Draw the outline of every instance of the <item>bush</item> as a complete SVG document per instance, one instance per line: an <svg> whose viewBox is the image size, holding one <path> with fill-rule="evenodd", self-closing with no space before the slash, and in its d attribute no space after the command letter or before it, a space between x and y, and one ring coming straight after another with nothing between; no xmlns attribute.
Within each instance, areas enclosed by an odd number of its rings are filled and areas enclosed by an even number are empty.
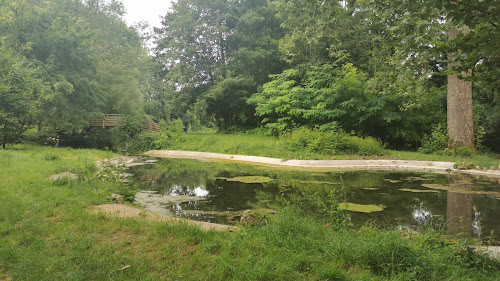
<svg viewBox="0 0 500 281"><path fill-rule="evenodd" d="M171 122L170 126L166 126L165 122L161 123L162 132L160 133L143 132L134 137L131 141L127 151L129 153L135 153L144 152L149 150L166 149L174 149L177 143L184 141L184 125L182 120L178 119Z"/></svg>
<svg viewBox="0 0 500 281"><path fill-rule="evenodd" d="M161 134L148 132L143 132L137 135L131 140L130 145L127 150L128 153L138 153L147 151L157 149L157 145L156 143L159 139L161 136Z"/></svg>
<svg viewBox="0 0 500 281"><path fill-rule="evenodd" d="M337 154L337 147L341 146L347 136L343 134L338 134L331 132L321 132L317 130L313 130L306 128L301 128L291 133L281 136L287 148L293 151L297 151L304 150L311 152L317 153L332 154Z"/></svg>
<svg viewBox="0 0 500 281"><path fill-rule="evenodd" d="M347 142L347 149L345 149L345 152L354 154L363 155L383 155L384 151L380 141L377 140L371 137L362 138L357 136L349 136Z"/></svg>
<svg viewBox="0 0 500 281"><path fill-rule="evenodd" d="M183 132L184 134L184 125L182 119L178 119L171 122L171 125L166 127L167 128L162 129L162 133L154 142L156 149L170 149L174 148L176 143L184 141Z"/></svg>
<svg viewBox="0 0 500 281"><path fill-rule="evenodd" d="M443 152L448 147L449 139L446 126L439 124L433 128L433 130L431 134L425 137L422 141L422 145L419 149L419 153L420 152L427 154Z"/></svg>
<svg viewBox="0 0 500 281"><path fill-rule="evenodd" d="M472 156L475 151L469 147L461 146L454 147L452 152L448 149L449 139L447 132L446 126L442 125L438 125L433 128L432 133L424 138L422 142L422 146L419 148L419 152L427 154L451 155L455 155L459 156L464 157Z"/></svg>
<svg viewBox="0 0 500 281"><path fill-rule="evenodd" d="M464 157L472 156L473 152L471 148L464 146L460 146L455 149L455 154L459 156Z"/></svg>
<svg viewBox="0 0 500 281"><path fill-rule="evenodd" d="M348 154L371 155L383 155L383 148L380 142L371 137L363 138L347 134L341 129L337 127L333 130L327 131L323 131L316 129L309 129L303 127L289 134L282 136L286 147L293 151L297 151L304 150L315 153L334 155L337 154Z"/></svg>

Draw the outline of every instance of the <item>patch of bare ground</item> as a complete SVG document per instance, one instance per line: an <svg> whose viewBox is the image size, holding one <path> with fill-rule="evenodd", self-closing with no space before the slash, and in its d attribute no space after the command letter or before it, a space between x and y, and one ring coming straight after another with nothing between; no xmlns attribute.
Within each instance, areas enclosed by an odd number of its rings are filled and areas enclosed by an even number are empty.
<svg viewBox="0 0 500 281"><path fill-rule="evenodd" d="M94 206L91 210L94 214L102 213L106 215L114 216L119 218L146 219L163 222L167 222L177 224L184 224L197 226L204 230L229 231L231 232L239 230L239 227L218 224L203 222L196 221L172 217L159 215L144 211L140 209L125 205L121 204L106 204L102 205Z"/></svg>
<svg viewBox="0 0 500 281"><path fill-rule="evenodd" d="M60 180L74 180L78 179L78 176L76 174L69 172L64 172L62 173L53 175L49 177L49 180L53 181Z"/></svg>
<svg viewBox="0 0 500 281"><path fill-rule="evenodd" d="M0 265L0 281L9 281L13 280L11 276L3 270L3 269Z"/></svg>
<svg viewBox="0 0 500 281"><path fill-rule="evenodd" d="M491 257L495 259L500 260L500 246L487 246L485 247L477 247L477 248L479 252L488 254Z"/></svg>

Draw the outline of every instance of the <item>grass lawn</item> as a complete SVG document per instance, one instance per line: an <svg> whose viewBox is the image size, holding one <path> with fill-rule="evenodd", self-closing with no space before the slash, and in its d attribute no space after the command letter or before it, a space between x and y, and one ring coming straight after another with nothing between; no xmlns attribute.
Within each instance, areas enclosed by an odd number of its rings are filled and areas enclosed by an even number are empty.
<svg viewBox="0 0 500 281"><path fill-rule="evenodd" d="M245 227L237 233L204 232L195 227L143 220L119 219L88 213L89 206L108 202L109 194L118 193L130 196L135 192L134 187L110 180L104 181L95 177L96 160L114 155L105 151L46 147L24 143L0 152L0 280L500 280L500 264L463 246L463 241L447 241L438 233L431 232L403 239L398 231L387 231L366 227L358 231L338 230L300 215L293 209L280 210L264 227ZM79 176L78 180L49 181L48 176L70 170ZM250 136L246 141L253 142L258 141ZM233 153L229 150L216 152Z"/></svg>
<svg viewBox="0 0 500 281"><path fill-rule="evenodd" d="M184 135L184 141L175 144L175 149L193 151L212 152L219 153L273 157L284 159L334 159L338 160L357 159L388 159L411 160L434 161L442 161L460 163L465 162L472 163L474 167L478 166L490 168L492 166L498 167L500 163L500 156L493 154L489 155L483 154L466 157L454 156L447 156L405 151L385 150L384 155L377 156L343 155L327 155L305 151L292 151L286 147L283 141L276 137L252 134L239 134L189 133Z"/></svg>

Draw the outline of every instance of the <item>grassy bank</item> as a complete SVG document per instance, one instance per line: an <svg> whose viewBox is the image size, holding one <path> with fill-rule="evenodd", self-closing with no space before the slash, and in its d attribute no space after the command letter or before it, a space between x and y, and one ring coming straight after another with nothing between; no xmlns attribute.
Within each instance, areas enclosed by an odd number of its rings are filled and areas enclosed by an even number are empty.
<svg viewBox="0 0 500 281"><path fill-rule="evenodd" d="M188 134L183 134L182 139L172 144L172 149L233 154L263 156L285 159L334 159L338 160L357 159L390 159L411 160L434 161L443 161L459 163L465 162L470 163L474 166L487 167L495 166L498 167L500 163L500 155L487 155L483 154L468 156L467 157L429 154L425 154L417 152L387 150L383 150L382 155L360 155L348 154L334 155L321 153L317 153L305 150L294 151L290 149L283 139L274 137L255 134L238 134L190 133Z"/></svg>
<svg viewBox="0 0 500 281"><path fill-rule="evenodd" d="M301 216L293 209L280 210L264 227L247 227L237 233L204 232L194 227L142 220L118 219L88 213L89 206L108 202L110 193L132 194L135 188L113 181L104 181L94 176L96 170L95 159L113 156L111 153L94 150L79 150L44 147L33 145L16 145L11 149L0 153L0 280L238 280L492 280L500 280L500 264L473 252L458 242L448 241L434 232L403 238L399 231L382 231L367 227L359 231L342 230L337 232L330 227ZM79 176L78 180L49 181L48 176L69 170Z"/></svg>

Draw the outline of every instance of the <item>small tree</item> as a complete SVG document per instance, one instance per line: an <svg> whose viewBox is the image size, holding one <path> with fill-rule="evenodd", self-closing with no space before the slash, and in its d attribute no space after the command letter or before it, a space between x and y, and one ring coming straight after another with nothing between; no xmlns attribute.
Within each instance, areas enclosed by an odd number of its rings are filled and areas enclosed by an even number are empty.
<svg viewBox="0 0 500 281"><path fill-rule="evenodd" d="M27 129L31 121L31 116L34 111L34 92L36 81L33 77L34 70L26 66L26 62L22 59L15 56L12 52L0 47L0 139L3 149L7 148L5 144L18 142L22 133Z"/></svg>

